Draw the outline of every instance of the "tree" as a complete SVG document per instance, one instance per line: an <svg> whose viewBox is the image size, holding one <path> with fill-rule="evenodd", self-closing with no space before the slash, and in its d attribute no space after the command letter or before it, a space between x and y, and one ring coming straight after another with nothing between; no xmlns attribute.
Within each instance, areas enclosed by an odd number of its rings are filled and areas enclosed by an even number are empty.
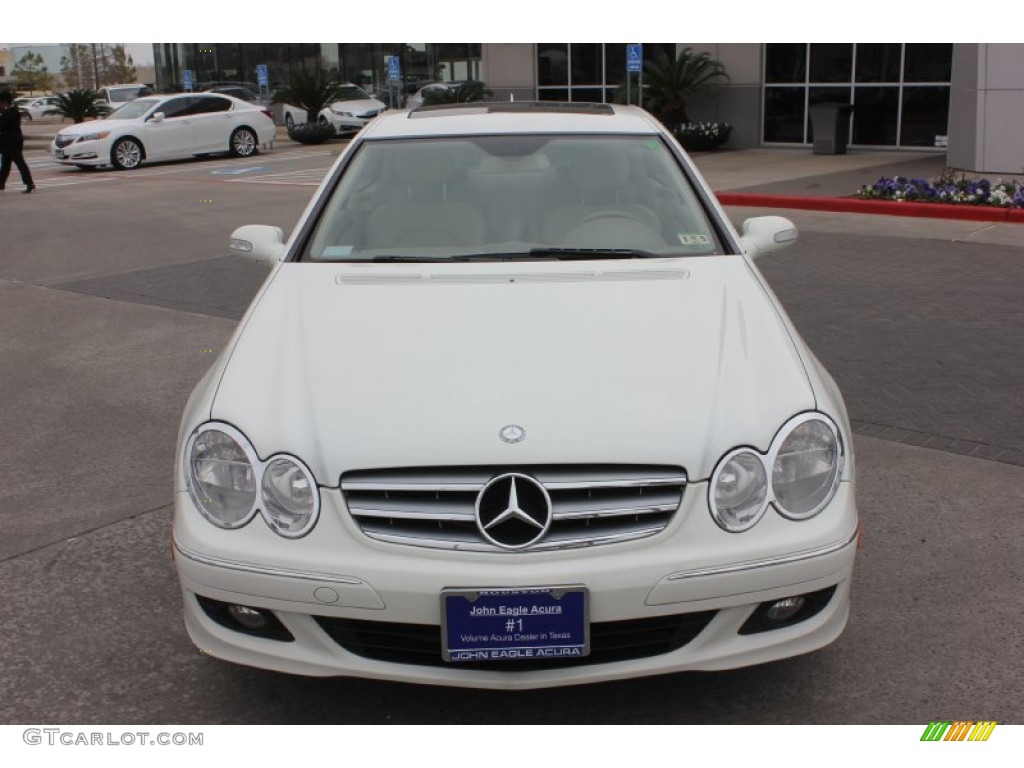
<svg viewBox="0 0 1024 768"><path fill-rule="evenodd" d="M110 109L104 104L99 103L100 95L97 91L83 88L75 88L57 96L55 106L48 110L46 114L52 114L71 119L75 123L82 123L86 118L95 117L102 117L109 113Z"/></svg>
<svg viewBox="0 0 1024 768"><path fill-rule="evenodd" d="M84 43L72 43L67 45L68 54L61 57L61 76L67 88L84 88L95 84L92 79L92 64L89 49Z"/></svg>
<svg viewBox="0 0 1024 768"><path fill-rule="evenodd" d="M67 43L68 55L61 58L61 74L66 85L75 88L98 88L103 85L136 82L137 72L132 57L127 54L123 44L93 43Z"/></svg>
<svg viewBox="0 0 1024 768"><path fill-rule="evenodd" d="M117 44L105 49L109 56L105 72L103 84L128 83L134 83L137 79L137 72L132 57L127 54L123 44Z"/></svg>
<svg viewBox="0 0 1024 768"><path fill-rule="evenodd" d="M673 60L663 53L653 60L645 63L643 76L644 96L644 106L670 128L691 122L687 112L688 101L696 94L715 87L721 83L730 81L723 64L713 58L706 52L697 53L691 48L687 47Z"/></svg>
<svg viewBox="0 0 1024 768"><path fill-rule="evenodd" d="M53 84L53 77L49 72L41 54L29 51L17 61L12 71L15 82L20 85L27 85L30 91L51 89Z"/></svg>
<svg viewBox="0 0 1024 768"><path fill-rule="evenodd" d="M306 112L306 123L315 124L321 111L334 102L339 100L341 88L340 84L329 80L320 73L312 75L301 73L283 87L277 89L274 96L274 102L292 105Z"/></svg>

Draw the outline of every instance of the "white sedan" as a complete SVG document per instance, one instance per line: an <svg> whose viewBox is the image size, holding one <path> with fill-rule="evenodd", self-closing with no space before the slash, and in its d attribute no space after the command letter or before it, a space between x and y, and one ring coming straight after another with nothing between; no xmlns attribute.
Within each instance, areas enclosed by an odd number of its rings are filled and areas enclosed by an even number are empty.
<svg viewBox="0 0 1024 768"><path fill-rule="evenodd" d="M321 125L333 126L337 133L351 133L359 130L371 120L379 115L387 109L386 104L372 97L359 87L351 83L344 83L339 90L338 99L319 112L318 121ZM307 122L305 110L290 104L284 104L283 111L284 123L289 129L300 123Z"/></svg>
<svg viewBox="0 0 1024 768"><path fill-rule="evenodd" d="M792 326L754 262L797 239L792 223L776 215L749 219L737 233L687 155L664 127L635 106L516 102L386 113L362 130L338 159L286 244L278 228L247 224L231 235L234 251L275 265L257 298L185 407L176 453L173 546L188 633L199 648L217 659L304 675L337 675L456 686L526 689L759 664L820 649L839 637L847 621L858 531L851 430L838 388Z"/></svg>
<svg viewBox="0 0 1024 768"><path fill-rule="evenodd" d="M247 157L256 153L260 147L272 145L276 130L268 110L229 96L203 93L142 97L129 102L101 120L89 121L63 129L55 137L51 149L54 159L63 164L84 168L108 165L120 170L137 168L142 162L178 159L207 154L226 153L238 157Z"/></svg>
<svg viewBox="0 0 1024 768"><path fill-rule="evenodd" d="M15 100L16 105L28 120L37 120L51 115L58 102L57 97L53 96L45 96L41 97L21 97Z"/></svg>

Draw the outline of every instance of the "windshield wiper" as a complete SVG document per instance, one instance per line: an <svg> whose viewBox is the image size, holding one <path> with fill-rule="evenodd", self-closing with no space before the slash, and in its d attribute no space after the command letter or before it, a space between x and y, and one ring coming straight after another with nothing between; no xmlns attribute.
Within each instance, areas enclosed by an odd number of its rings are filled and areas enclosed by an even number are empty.
<svg viewBox="0 0 1024 768"><path fill-rule="evenodd" d="M577 248L542 247L531 249L530 253L531 257L547 257L564 260L626 259L637 258L658 258L660 254L637 249L623 248Z"/></svg>

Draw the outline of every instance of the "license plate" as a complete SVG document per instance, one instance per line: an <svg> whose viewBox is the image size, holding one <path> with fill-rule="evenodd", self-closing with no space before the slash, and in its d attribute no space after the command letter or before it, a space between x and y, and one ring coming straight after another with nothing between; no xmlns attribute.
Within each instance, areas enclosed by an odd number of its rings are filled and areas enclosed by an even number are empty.
<svg viewBox="0 0 1024 768"><path fill-rule="evenodd" d="M59 150L55 150L54 155L56 159L65 159L66 155L63 151Z"/></svg>
<svg viewBox="0 0 1024 768"><path fill-rule="evenodd" d="M512 661L582 657L589 654L588 590L581 586L514 589L451 589L442 591L442 643L443 657L446 662Z"/></svg>

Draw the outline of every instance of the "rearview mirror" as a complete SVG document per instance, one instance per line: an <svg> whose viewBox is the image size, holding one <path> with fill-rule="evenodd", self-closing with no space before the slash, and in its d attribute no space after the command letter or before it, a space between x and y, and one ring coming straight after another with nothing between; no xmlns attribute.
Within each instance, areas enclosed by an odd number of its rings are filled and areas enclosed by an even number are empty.
<svg viewBox="0 0 1024 768"><path fill-rule="evenodd" d="M744 252L752 258L781 250L793 244L798 238L798 231L794 224L787 218L778 216L765 216L748 219L743 222L740 244Z"/></svg>
<svg viewBox="0 0 1024 768"><path fill-rule="evenodd" d="M232 252L245 258L273 264L282 260L287 250L285 243L283 230L279 227L263 225L245 225L235 230L231 236L229 246Z"/></svg>
<svg viewBox="0 0 1024 768"><path fill-rule="evenodd" d="M162 122L165 118L165 114L162 112L155 112L150 118L150 120L157 123Z"/></svg>

